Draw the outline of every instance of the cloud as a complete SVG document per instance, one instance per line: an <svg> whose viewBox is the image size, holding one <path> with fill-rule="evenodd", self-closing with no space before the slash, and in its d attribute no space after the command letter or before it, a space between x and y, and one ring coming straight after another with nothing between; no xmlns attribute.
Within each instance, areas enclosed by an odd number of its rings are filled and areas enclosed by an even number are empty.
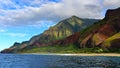
<svg viewBox="0 0 120 68"><path fill-rule="evenodd" d="M3 35L7 35L13 37L24 37L28 35L24 33L6 33Z"/></svg>
<svg viewBox="0 0 120 68"><path fill-rule="evenodd" d="M108 8L111 9L112 9L120 7L120 0L104 0L104 7L108 9Z"/></svg>
<svg viewBox="0 0 120 68"><path fill-rule="evenodd" d="M6 30L2 29L0 29L0 32L6 32Z"/></svg>
<svg viewBox="0 0 120 68"><path fill-rule="evenodd" d="M19 8L21 7L15 3L11 0L0 0L0 9L6 9L4 10L8 9L12 9Z"/></svg>
<svg viewBox="0 0 120 68"><path fill-rule="evenodd" d="M48 0L2 0L4 1L0 0L0 8L3 9L20 9L24 8L28 6L32 6L35 7L39 6L44 3L48 2Z"/></svg>
<svg viewBox="0 0 120 68"><path fill-rule="evenodd" d="M6 1L1 1L0 3L2 7L0 7L1 8L0 11L0 26L4 27L15 26L33 26L35 25L42 26L40 25L44 26L43 21L46 24L50 22L52 22L56 23L61 20L69 17L73 15L80 16L78 17L85 18L103 18L102 14L101 16L102 10L103 6L104 7L108 8L109 6L109 8L115 6L115 7L119 6L120 2L119 0L102 0L104 1L100 0L74 0L76 1L72 0L62 0L58 1L56 0L54 3L54 0L20 0L22 1L16 0L4 0ZM7 8L4 7L8 6L7 7ZM15 9L12 9L13 8Z"/></svg>

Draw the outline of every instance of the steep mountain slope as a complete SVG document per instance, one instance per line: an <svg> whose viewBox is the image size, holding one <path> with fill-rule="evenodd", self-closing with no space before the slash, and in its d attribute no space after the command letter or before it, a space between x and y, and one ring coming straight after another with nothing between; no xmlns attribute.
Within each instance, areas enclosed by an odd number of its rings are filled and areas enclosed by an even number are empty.
<svg viewBox="0 0 120 68"><path fill-rule="evenodd" d="M116 48L120 48L120 32L107 39L102 43L103 47L109 48L112 49Z"/></svg>
<svg viewBox="0 0 120 68"><path fill-rule="evenodd" d="M120 31L120 8L112 10L108 10L104 19L95 24L93 25L95 26L91 26L90 29L86 29L88 30L82 33L82 37L80 39L80 46L83 47L92 47L96 46L105 47L108 45L103 45L103 42L107 40L106 39L110 38L111 37Z"/></svg>
<svg viewBox="0 0 120 68"><path fill-rule="evenodd" d="M52 41L62 39L75 33L76 32L78 32L83 29L97 21L98 20L92 19L81 19L75 16L73 16L69 18L61 21L57 24L55 26L51 27L39 36L38 37L40 38L36 39L41 43L44 42L42 43L47 43ZM32 37L31 41L34 40Z"/></svg>
<svg viewBox="0 0 120 68"><path fill-rule="evenodd" d="M22 42L21 44L17 44L16 46L16 44L9 48L1 52L17 52L17 51L25 48L30 49L34 47L46 46L51 45L53 41L58 40L64 39L65 38L75 33L80 31L93 24L93 23L99 21L95 19L82 19L75 16L73 16L71 17L61 21L57 24L56 25L51 27L47 30L42 33L43 34L37 35L33 37L28 41Z"/></svg>

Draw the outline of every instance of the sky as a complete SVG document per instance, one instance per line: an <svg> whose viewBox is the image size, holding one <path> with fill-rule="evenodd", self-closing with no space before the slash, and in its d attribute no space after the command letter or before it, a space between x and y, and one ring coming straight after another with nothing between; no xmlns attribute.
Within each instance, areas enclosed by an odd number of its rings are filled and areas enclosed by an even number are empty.
<svg viewBox="0 0 120 68"><path fill-rule="evenodd" d="M57 23L61 20L72 16L75 15L82 18L91 18L100 19L104 18L105 13L107 9L114 9L120 7L120 0L0 0L0 50L2 50L11 46L16 42L20 42L21 43L23 41L29 40L32 36L37 35L43 32L51 26L55 25Z"/></svg>

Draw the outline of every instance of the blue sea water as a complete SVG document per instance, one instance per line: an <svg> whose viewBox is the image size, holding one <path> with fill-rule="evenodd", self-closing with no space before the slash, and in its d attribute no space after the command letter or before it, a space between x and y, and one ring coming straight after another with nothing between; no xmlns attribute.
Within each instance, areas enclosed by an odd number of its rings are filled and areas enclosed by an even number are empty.
<svg viewBox="0 0 120 68"><path fill-rule="evenodd" d="M120 68L120 57L113 57L97 56L91 57L93 56L68 56L52 55L41 55L25 54L0 54L0 68Z"/></svg>

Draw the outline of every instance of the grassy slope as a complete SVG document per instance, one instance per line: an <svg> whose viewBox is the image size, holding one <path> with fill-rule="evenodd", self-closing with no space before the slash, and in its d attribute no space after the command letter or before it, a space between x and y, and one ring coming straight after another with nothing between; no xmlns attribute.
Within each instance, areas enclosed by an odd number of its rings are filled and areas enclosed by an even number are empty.
<svg viewBox="0 0 120 68"><path fill-rule="evenodd" d="M34 49L20 51L19 53L104 53L104 50L101 48L81 48L81 49L77 47L74 45L73 45L69 44L71 45L62 46L58 45L54 46L45 46L38 48L32 48Z"/></svg>
<svg viewBox="0 0 120 68"><path fill-rule="evenodd" d="M100 20L102 21L97 22L90 26L81 31L80 32L81 36L81 40L82 40L92 32L93 30L97 29L103 25L104 25L106 21L104 20Z"/></svg>
<svg viewBox="0 0 120 68"><path fill-rule="evenodd" d="M38 48L33 48L29 50L23 50L19 52L26 53L72 53L76 52L79 48L76 47L72 45L60 46L61 45L56 45L54 46L48 46L38 47L40 48L36 47Z"/></svg>
<svg viewBox="0 0 120 68"><path fill-rule="evenodd" d="M108 47L112 44L110 43L116 39L119 39L120 37L120 32L116 34L104 41L103 45L107 46Z"/></svg>

